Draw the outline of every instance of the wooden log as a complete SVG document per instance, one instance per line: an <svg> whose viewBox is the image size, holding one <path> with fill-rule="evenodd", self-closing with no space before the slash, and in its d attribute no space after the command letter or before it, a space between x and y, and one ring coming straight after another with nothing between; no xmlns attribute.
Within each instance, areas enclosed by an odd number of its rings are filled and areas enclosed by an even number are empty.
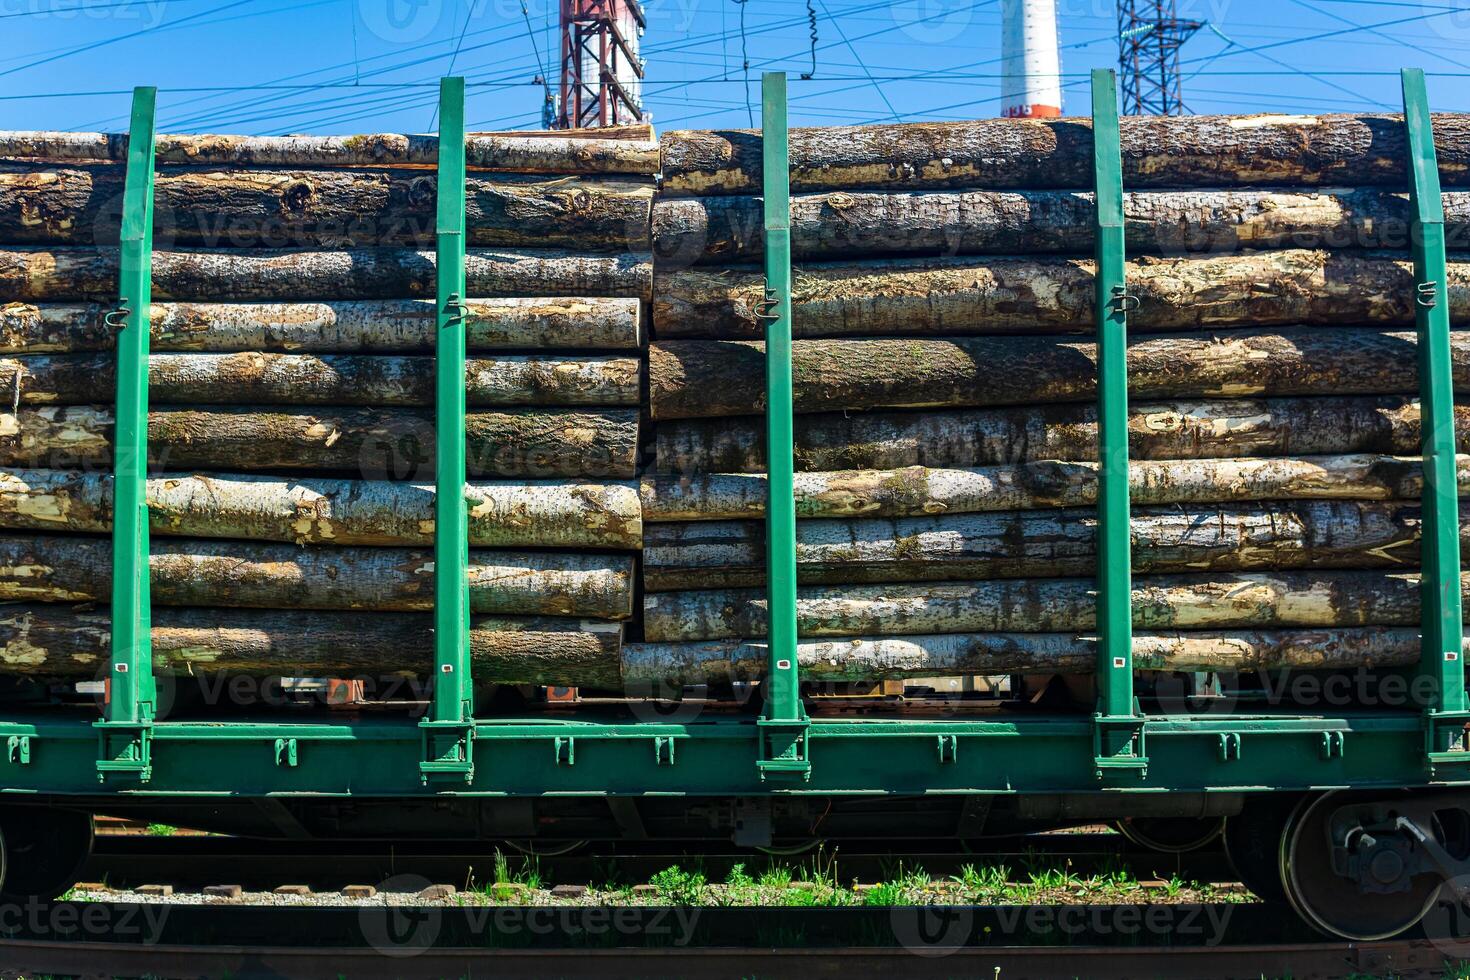
<svg viewBox="0 0 1470 980"><path fill-rule="evenodd" d="M1343 114L1302 116L1278 115L1238 116L1125 117L1122 121L1121 138L1124 185L1131 188L1214 187L1245 185L1404 186L1407 151L1400 115ZM790 136L790 178L793 191L868 188L916 189L954 187L1027 188L1088 188L1092 187L1092 129L1088 118L1006 119L792 129ZM669 196L758 193L762 180L760 132L751 130L669 131L660 137L662 192ZM1470 117L1460 113L1434 116L1434 136L1443 182L1449 186L1470 186Z"/></svg>
<svg viewBox="0 0 1470 980"><path fill-rule="evenodd" d="M1090 575L1096 571L1096 512L1090 508L1047 511L1014 511L918 518L801 521L797 529L797 570L803 584L861 583ZM1411 567L1419 562L1419 505L1399 502L1297 501L1224 506L1135 508L1131 524L1134 571L1139 574L1166 572ZM643 584L647 591L755 586L765 579L764 523L756 521L649 524L645 529ZM1470 546L1470 522L1461 533Z"/></svg>
<svg viewBox="0 0 1470 980"><path fill-rule="evenodd" d="M800 340L793 344L793 403L797 413L885 408L951 407L1089 401L1096 397L1096 344L1054 336ZM1127 347L1128 393L1138 399L1377 394L1406 394L1418 391L1416 337L1412 332L1323 327L1282 330L1243 330L1220 334L1133 338ZM762 341L692 341L654 342L648 350L649 412L655 420L754 414L765 409L765 355ZM1470 332L1452 331L1451 346L1457 385L1470 384Z"/></svg>
<svg viewBox="0 0 1470 980"><path fill-rule="evenodd" d="M153 601L156 606L392 611L424 611L433 609L433 550L359 547L305 548L285 544L164 538L153 542L149 563ZM529 553L473 549L470 557L469 580L471 608L480 613L569 615L623 619L632 614L632 556L567 553ZM110 539L97 537L0 534L0 602L105 602L110 597L112 560Z"/></svg>
<svg viewBox="0 0 1470 980"><path fill-rule="evenodd" d="M242 301L297 301L421 297L435 296L434 252L397 248L341 249L318 251L284 249L172 250L160 247L152 253L153 300ZM619 296L649 299L652 291L652 265L644 253L602 255L552 250L522 251L468 249L466 256L466 289L469 296L526 297L573 296ZM0 248L0 302L115 302L119 270L117 248L14 248Z"/></svg>
<svg viewBox="0 0 1470 980"><path fill-rule="evenodd" d="M294 136L158 135L155 140L156 165L254 167L437 167L439 137L435 135L365 134L346 136ZM658 146L651 138L570 138L566 135L542 133L537 135L469 134L466 140L466 164L469 169L526 173L617 174L654 175L658 169ZM80 163L126 162L127 133L0 132L0 158Z"/></svg>
<svg viewBox="0 0 1470 980"><path fill-rule="evenodd" d="M861 255L1091 253L1095 212L1091 193L1053 190L989 191L964 190L923 192L834 191L797 195L791 201L792 254L799 259L830 259ZM1132 192L1124 195L1125 234L1129 254L1197 254L1265 248L1407 248L1411 215L1406 197L1392 189L1297 191L1269 189ZM656 200L653 210L653 249L662 264L754 262L763 254L761 198L741 195ZM1449 191L1443 194L1450 249L1470 249L1470 192Z"/></svg>
<svg viewBox="0 0 1470 980"><path fill-rule="evenodd" d="M431 617L422 614L299 612L272 610L156 609L152 616L153 669L165 677L211 673L241 676L387 677L404 674L428 680L433 674L434 656ZM469 634L471 667L477 681L618 688L620 625L550 618L474 617ZM18 605L0 610L0 674L55 680L92 679L103 675L110 658L110 617L106 609L87 610L45 605Z"/></svg>
<svg viewBox="0 0 1470 980"><path fill-rule="evenodd" d="M1418 626L1421 582L1417 572L1315 570L1139 576L1133 580L1132 604L1133 624L1137 630ZM1093 577L822 586L803 586L797 596L799 631L803 638L984 632L1065 632L1095 629L1097 596ZM650 642L684 642L765 637L767 628L766 597L762 589L709 589L646 594L643 603L643 637ZM1462 589L1470 599L1470 577L1462 578Z"/></svg>
<svg viewBox="0 0 1470 980"><path fill-rule="evenodd" d="M348 473L365 478L401 480L433 478L435 433L432 412L411 409L325 408L312 412L245 407L155 409L148 414L150 465L158 469L282 470ZM637 472L639 411L631 409L527 409L467 413L467 465L471 476L529 478L633 478ZM0 465L32 469L112 467L112 409L99 406L52 407L0 412Z"/></svg>
<svg viewBox="0 0 1470 980"><path fill-rule="evenodd" d="M1062 633L964 633L928 636L870 637L799 642L796 654L803 679L826 682L954 675L1004 675L1017 673L1090 674L1096 670L1096 637ZM1278 631L1224 631L1133 635L1133 662L1139 671L1218 671L1241 672L1288 669L1332 669L1409 666L1419 661L1417 629L1395 627ZM634 643L622 647L622 676L630 690L665 684L727 683L739 680L757 680L765 673L768 653L764 644L733 641L668 644Z"/></svg>
<svg viewBox="0 0 1470 980"><path fill-rule="evenodd" d="M212 472L165 474L148 479L146 489L151 531L157 535L336 545L432 545L434 538L434 485L303 476L280 477ZM478 547L509 547L635 549L641 546L641 510L636 488L631 482L521 481L466 484L469 543ZM92 471L0 469L0 529L104 533L113 529L112 474Z"/></svg>
<svg viewBox="0 0 1470 980"><path fill-rule="evenodd" d="M434 174L412 171L373 169L291 170L208 169L161 167L155 175L154 237L159 246L192 245L215 249L261 247L355 247L398 244L429 248L434 244L436 195ZM644 251L649 248L649 224L653 190L651 179L619 177L504 175L467 177L465 241L472 246L568 248L592 252ZM118 240L124 168L115 166L39 170L33 167L0 164L0 241L38 245L104 245Z"/></svg>
<svg viewBox="0 0 1470 980"><path fill-rule="evenodd" d="M1040 460L1013 465L960 469L912 466L903 469L802 472L795 477L795 504L799 518L898 517L1096 505L1098 463L1083 461ZM1333 456L1184 460L1134 460L1130 466L1130 500L1135 506L1301 499L1418 500L1422 493L1422 465L1419 457L1361 454ZM765 514L767 490L764 474L727 473L684 476L644 475L639 486L643 518L651 523L756 518ZM1470 455L1457 458L1461 494L1470 494ZM0 474L0 510L4 507L3 478Z"/></svg>
<svg viewBox="0 0 1470 980"><path fill-rule="evenodd" d="M798 470L897 469L910 466L973 467L1051 459L1088 460L1097 458L1095 406L1081 403L964 410L801 415L795 419L795 457ZM1305 399L1243 399L1133 403L1129 417L1130 454L1135 460L1360 453L1411 454L1421 451L1418 400L1399 396L1337 398L1324 396ZM766 471L764 419L746 417L663 422L655 427L656 472L664 474L757 473ZM1461 452L1470 451L1470 406L1455 406Z"/></svg>
<svg viewBox="0 0 1470 980"><path fill-rule="evenodd" d="M412 406L434 404L435 364L432 356L259 353L159 353L149 357L149 401L155 404L251 404ZM470 357L465 370L466 400L471 406L637 406L640 400L641 360L638 356L516 355ZM110 353L0 356L0 389L26 405L94 403L114 397L116 358Z"/></svg>
<svg viewBox="0 0 1470 980"><path fill-rule="evenodd" d="M868 259L859 262L806 264L794 270L793 329L797 336L816 336L1092 332L1094 288L1092 260L1060 257L959 257ZM1363 323L1398 325L1413 323L1414 276L1404 253L1286 249L1199 257L1146 257L1133 259L1126 268L1129 291L1139 302L1128 323L1133 331L1170 331L1314 323L1324 324ZM763 338L763 324L755 314L762 290L759 270L747 267L712 269L659 266L654 281L653 325L656 338ZM1447 281L1451 318L1470 323L1470 254L1452 254Z"/></svg>
<svg viewBox="0 0 1470 980"><path fill-rule="evenodd" d="M556 136L569 139L612 139L654 141L656 137L652 123L645 122L611 124L606 126L585 127L556 131ZM544 137L548 132L544 129L516 131L469 132L467 136L530 137Z"/></svg>
<svg viewBox="0 0 1470 980"><path fill-rule="evenodd" d="M380 300L307 303L161 303L151 305L151 349L156 352L182 351L209 352L263 351L331 353L423 353L434 351L435 300ZM467 300L464 328L470 350L637 350L641 341L639 301L635 298L508 298ZM116 334L102 319L112 307L101 304L46 304L12 303L0 306L0 353L69 353L115 350Z"/></svg>

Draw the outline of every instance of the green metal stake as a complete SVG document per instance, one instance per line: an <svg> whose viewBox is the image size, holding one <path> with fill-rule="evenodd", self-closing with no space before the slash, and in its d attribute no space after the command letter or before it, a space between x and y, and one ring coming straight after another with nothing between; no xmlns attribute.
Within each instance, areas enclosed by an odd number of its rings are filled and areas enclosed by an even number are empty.
<svg viewBox="0 0 1470 980"><path fill-rule="evenodd" d="M1133 302L1126 289L1120 138L1114 73L1098 68L1091 74L1096 212L1096 244L1095 311L1099 368L1098 399L1100 469L1098 503L1098 711L1095 724L1095 757L1099 778L1109 769L1144 770L1142 722L1134 708L1131 613L1131 554L1127 412L1126 315Z"/></svg>
<svg viewBox="0 0 1470 980"><path fill-rule="evenodd" d="M807 719L801 702L797 656L796 577L796 523L794 501L794 448L792 391L792 294L786 74L768 71L762 78L763 202L765 279L766 363L768 471L767 490L768 668L765 681L760 768L762 774L811 775L806 750Z"/></svg>
<svg viewBox="0 0 1470 980"><path fill-rule="evenodd" d="M473 692L468 651L469 634L468 547L466 490L465 300L465 82L461 76L441 79L437 182L436 451L435 547L435 672L432 718L423 722L426 752L420 768L426 781L433 775L454 775L469 780L473 774L472 745Z"/></svg>
<svg viewBox="0 0 1470 980"><path fill-rule="evenodd" d="M105 319L117 332L115 419L113 573L111 604L111 663L106 721L99 722L99 779L111 772L149 778L151 767L151 732L156 700L156 685L152 670L148 514L145 491L147 468L148 367L149 354L156 88L140 86L134 90L126 168L120 242L119 305Z"/></svg>
<svg viewBox="0 0 1470 980"><path fill-rule="evenodd" d="M1422 495L1421 655L1420 672L1431 679L1432 701L1426 706L1427 746L1430 764L1452 761L1470 761L1470 753L1456 751L1452 760L1443 757L1448 748L1462 748L1466 703L1462 654L1463 638L1453 379L1451 365L1445 231L1438 169L1424 75L1420 69L1405 69L1401 74L1409 162L1412 215L1411 248L1416 278L1415 307L1418 341L1424 481Z"/></svg>

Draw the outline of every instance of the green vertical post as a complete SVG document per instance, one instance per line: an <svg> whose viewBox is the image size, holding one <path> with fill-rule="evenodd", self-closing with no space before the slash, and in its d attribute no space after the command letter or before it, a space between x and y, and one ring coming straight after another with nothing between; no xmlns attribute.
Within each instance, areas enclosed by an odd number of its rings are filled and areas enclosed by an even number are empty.
<svg viewBox="0 0 1470 980"><path fill-rule="evenodd" d="M134 89L126 164L120 240L118 306L105 319L117 332L114 459L114 510L109 689L106 719L99 723L99 778L110 772L134 774L147 780L151 765L150 737L156 702L156 688L152 668L148 515L145 491L147 469L148 363L149 359L156 88L140 87Z"/></svg>
<svg viewBox="0 0 1470 980"><path fill-rule="evenodd" d="M473 714L473 693L468 652L470 618L468 582L468 540L466 490L465 295L465 82L461 76L441 79L437 173L436 264L437 291L436 338L436 388L435 607L434 622L435 658L432 716L423 723L426 753L420 768L425 779L440 774L472 778L471 725Z"/></svg>
<svg viewBox="0 0 1470 980"><path fill-rule="evenodd" d="M1131 605L1131 541L1129 487L1127 372L1127 312L1133 301L1126 289L1120 134L1114 74L1110 69L1095 69L1091 74L1096 215L1095 240L1095 320L1099 369L1098 390L1099 445L1097 619L1098 626L1097 705L1095 753L1099 777L1108 769L1143 770L1142 724L1134 708Z"/></svg>
<svg viewBox="0 0 1470 980"><path fill-rule="evenodd" d="M768 667L764 687L764 713L759 722L762 734L761 774L810 775L806 751L806 716L801 702L797 653L796 577L796 522L794 502L794 445L792 389L792 292L786 74L768 71L762 79L763 200L765 292L762 315L766 325L767 492Z"/></svg>
<svg viewBox="0 0 1470 980"><path fill-rule="evenodd" d="M1423 71L1407 69L1401 73L1408 156L1412 222L1410 241L1416 281L1414 300L1418 343L1423 463L1421 613L1421 673L1431 679L1432 701L1426 705L1429 750L1433 763L1435 755L1461 743L1465 705L1456 446L1444 221L1439 176Z"/></svg>

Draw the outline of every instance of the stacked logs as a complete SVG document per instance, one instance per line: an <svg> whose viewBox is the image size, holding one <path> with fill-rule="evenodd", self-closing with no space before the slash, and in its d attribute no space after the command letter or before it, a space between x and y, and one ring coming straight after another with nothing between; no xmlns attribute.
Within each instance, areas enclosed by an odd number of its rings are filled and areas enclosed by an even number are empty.
<svg viewBox="0 0 1470 980"><path fill-rule="evenodd" d="M158 137L148 433L153 647L159 672L328 677L432 676L436 138L379 135L355 137ZM646 128L601 138L474 134L467 141L467 366L471 656L477 681L617 687L623 623L634 613L634 559L643 534L636 486L644 306L650 295L649 220L658 152ZM42 679L92 679L108 661L116 338L104 316L116 303L125 136L10 132L0 136L0 598L0 671Z"/></svg>
<svg viewBox="0 0 1470 980"><path fill-rule="evenodd" d="M1096 662L1097 359L1093 333L1092 138L1087 120L1011 120L796 130L791 135L794 369L799 655L804 678L839 681L959 674L1092 673ZM1404 665L1419 658L1420 419L1403 121L1391 116L1125 118L1122 133L1129 291L1137 298L1128 350L1136 666L1147 672ZM764 407L759 133L677 131L662 138L662 195L653 208L655 271L648 381L655 457L641 484L644 523L644 641L625 651L629 679L751 679L765 670ZM1434 120L1451 249L1447 295L1454 324L1470 326L1470 116ZM1456 386L1470 393L1470 330L1452 337ZM1469 405L1456 408L1462 433L1470 433ZM1461 488L1470 489L1470 460L1460 459Z"/></svg>

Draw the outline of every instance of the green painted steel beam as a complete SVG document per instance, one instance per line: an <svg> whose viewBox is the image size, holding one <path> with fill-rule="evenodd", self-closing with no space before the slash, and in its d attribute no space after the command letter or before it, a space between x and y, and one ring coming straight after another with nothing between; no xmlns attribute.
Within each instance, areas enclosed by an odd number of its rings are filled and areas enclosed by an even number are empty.
<svg viewBox="0 0 1470 980"><path fill-rule="evenodd" d="M420 762L421 776L471 777L473 770L472 739L473 692L469 653L468 537L466 492L465 293L465 82L461 76L441 79L437 173L436 266L437 292L436 339L436 456L434 620L435 668L431 717L423 723L425 756Z"/></svg>
<svg viewBox="0 0 1470 980"><path fill-rule="evenodd" d="M100 778L112 773L150 777L150 729L157 697L152 669L151 612L148 563L149 525L145 491L148 458L147 429L154 179L156 88L137 87L133 95L121 225L118 306L105 318L117 331L115 416L113 556L111 606L111 662L106 719L98 724L99 751L96 766Z"/></svg>
<svg viewBox="0 0 1470 980"><path fill-rule="evenodd" d="M1115 79L1112 70L1096 69L1091 74L1095 191L1095 319L1099 363L1098 398L1100 472L1098 498L1098 654L1097 673L1098 697L1094 754L1099 778L1111 770L1138 773L1146 766L1142 726L1138 723L1133 694L1130 506L1128 482L1127 313L1132 301L1126 290L1120 138Z"/></svg>
<svg viewBox="0 0 1470 980"><path fill-rule="evenodd" d="M761 768L762 775L792 775L806 779L810 773L804 731L806 717L801 700L797 648L796 571L796 536L792 378L792 288L786 74L770 71L762 76L763 207L765 298L762 310L766 326L767 445L768 451L767 512L768 668L765 680Z"/></svg>
<svg viewBox="0 0 1470 980"><path fill-rule="evenodd" d="M1426 747L1431 765L1455 762L1470 763L1470 752L1463 751L1466 701L1461 643L1463 620L1460 581L1459 509L1456 470L1456 446L1444 219L1439 176L1424 75L1421 70L1407 69L1401 73L1412 217L1410 242L1416 281L1414 300L1418 341L1423 465L1421 615L1421 674L1432 680L1433 702L1426 707Z"/></svg>

